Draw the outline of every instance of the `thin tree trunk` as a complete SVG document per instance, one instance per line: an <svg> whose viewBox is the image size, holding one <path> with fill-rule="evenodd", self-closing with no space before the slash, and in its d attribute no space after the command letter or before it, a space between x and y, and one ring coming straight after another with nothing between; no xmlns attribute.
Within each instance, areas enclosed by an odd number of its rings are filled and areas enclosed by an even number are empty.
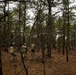
<svg viewBox="0 0 76 75"><path fill-rule="evenodd" d="M74 44L74 50L76 50L76 30L75 32L76 27L74 23L74 42L73 40Z"/></svg>
<svg viewBox="0 0 76 75"><path fill-rule="evenodd" d="M64 56L65 46L65 14L63 10L63 20L64 18L63 25L63 52L62 52Z"/></svg>
<svg viewBox="0 0 76 75"><path fill-rule="evenodd" d="M21 47L21 2L19 5L19 47Z"/></svg>
<svg viewBox="0 0 76 75"><path fill-rule="evenodd" d="M70 28L69 15L69 0L63 0L64 9L65 13L64 16L65 14L64 19L65 23L64 21L65 25L67 25L67 39L66 42L67 40L66 47L66 60L68 63L68 54L70 43L69 45L70 41L70 36L69 38L70 32Z"/></svg>
<svg viewBox="0 0 76 75"><path fill-rule="evenodd" d="M4 23L5 21L4 27L4 51L7 52L8 52L7 45L7 39L6 40L5 37L7 38L7 33L6 26L6 17L4 17ZM3 3L5 4L4 7L4 16L6 13L6 1Z"/></svg>
<svg viewBox="0 0 76 75"><path fill-rule="evenodd" d="M51 13L52 11L51 6L52 8L52 2L51 4L52 0L47 0L48 4L48 9L49 7L48 11L49 9L48 14L48 26L47 24L48 28L47 26L48 30L47 28L48 38L48 45L47 43L48 47L48 57L51 57L51 50L52 40L51 42L52 38L51 40L52 36L52 24L51 20L52 22L52 17Z"/></svg>
<svg viewBox="0 0 76 75"><path fill-rule="evenodd" d="M21 56L21 61L25 71L26 71L26 75L28 75L28 70L25 65L25 63L23 57L23 56L20 50L21 48L21 2L19 5L19 32L20 38L19 45L19 49Z"/></svg>
<svg viewBox="0 0 76 75"><path fill-rule="evenodd" d="M45 60L43 64L44 66L44 75L46 75L46 71L45 62Z"/></svg>
<svg viewBox="0 0 76 75"><path fill-rule="evenodd" d="M68 62L69 61L68 58L68 53L70 46L69 48L70 44L70 28L69 15L69 1L67 0L68 4L67 2L68 7L67 12L68 10L67 22L68 22L67 27L67 43L66 56L66 61Z"/></svg>
<svg viewBox="0 0 76 75"><path fill-rule="evenodd" d="M25 64L23 57L21 52L20 51L21 55L22 66L23 65L25 72L26 70L26 75L28 75L28 70Z"/></svg>
<svg viewBox="0 0 76 75"><path fill-rule="evenodd" d="M0 75L3 75L2 70L2 63L1 52L1 46L0 49Z"/></svg>
<svg viewBox="0 0 76 75"><path fill-rule="evenodd" d="M25 37L26 39L25 33L26 35L26 2L23 4L25 4L24 7L24 25L23 29L24 27L23 32L23 43L25 43L26 42Z"/></svg>

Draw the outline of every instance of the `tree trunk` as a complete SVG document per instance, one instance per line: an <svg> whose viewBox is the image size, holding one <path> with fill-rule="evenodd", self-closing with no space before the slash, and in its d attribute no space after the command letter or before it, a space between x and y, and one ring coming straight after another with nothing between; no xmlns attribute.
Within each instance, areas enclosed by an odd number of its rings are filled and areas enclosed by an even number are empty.
<svg viewBox="0 0 76 75"><path fill-rule="evenodd" d="M51 57L51 52L52 40L53 39L52 36L53 35L52 28L52 6L53 0L47 0L48 4L48 11L49 9L48 14L48 23L47 27L48 39L48 44L47 42L48 48L48 57Z"/></svg>
<svg viewBox="0 0 76 75"><path fill-rule="evenodd" d="M2 70L2 63L1 52L1 46L0 49L0 75L3 75Z"/></svg>
<svg viewBox="0 0 76 75"><path fill-rule="evenodd" d="M65 12L63 10L63 52L62 52L64 56L65 46ZM65 10L65 9L64 8L64 10Z"/></svg>

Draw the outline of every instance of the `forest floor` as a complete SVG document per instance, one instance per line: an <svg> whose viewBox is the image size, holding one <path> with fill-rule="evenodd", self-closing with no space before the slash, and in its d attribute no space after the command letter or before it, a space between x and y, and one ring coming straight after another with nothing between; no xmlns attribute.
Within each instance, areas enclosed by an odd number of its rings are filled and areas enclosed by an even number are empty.
<svg viewBox="0 0 76 75"><path fill-rule="evenodd" d="M62 53L58 53L58 51L57 50L53 50L52 48L52 57L50 58L45 55L45 63L42 63L41 58L41 49L38 53L37 51L32 57L31 55L30 48L29 50L26 54L26 57L24 59L25 64L28 69L28 75L76 75L76 53L72 51L72 52L69 53L69 62L66 62L66 55L62 55ZM11 61L10 58L10 53L8 52L9 53L2 51L2 67L3 75L26 75L26 73L22 65L21 58L20 59L20 55L21 54L17 53L17 60L15 61Z"/></svg>

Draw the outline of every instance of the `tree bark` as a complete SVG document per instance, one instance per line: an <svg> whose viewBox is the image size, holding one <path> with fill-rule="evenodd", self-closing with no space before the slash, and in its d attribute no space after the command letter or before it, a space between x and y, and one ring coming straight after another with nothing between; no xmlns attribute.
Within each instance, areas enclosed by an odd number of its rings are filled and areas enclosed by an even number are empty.
<svg viewBox="0 0 76 75"><path fill-rule="evenodd" d="M2 68L2 63L1 52L1 46L0 49L0 75L3 75Z"/></svg>

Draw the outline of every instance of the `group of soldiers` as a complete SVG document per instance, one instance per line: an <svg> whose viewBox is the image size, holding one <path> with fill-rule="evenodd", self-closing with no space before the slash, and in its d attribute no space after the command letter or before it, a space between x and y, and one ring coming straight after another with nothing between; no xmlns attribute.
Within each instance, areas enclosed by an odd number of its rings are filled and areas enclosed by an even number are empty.
<svg viewBox="0 0 76 75"><path fill-rule="evenodd" d="M20 47L20 51L18 49L15 45L11 45L9 49L10 51L9 50L10 54L11 60L16 59L17 53L18 52L21 52L23 57L25 57L25 56L28 51L28 47L26 43L25 43ZM31 44L31 48L30 46L31 52L31 57L35 51L35 44Z"/></svg>

